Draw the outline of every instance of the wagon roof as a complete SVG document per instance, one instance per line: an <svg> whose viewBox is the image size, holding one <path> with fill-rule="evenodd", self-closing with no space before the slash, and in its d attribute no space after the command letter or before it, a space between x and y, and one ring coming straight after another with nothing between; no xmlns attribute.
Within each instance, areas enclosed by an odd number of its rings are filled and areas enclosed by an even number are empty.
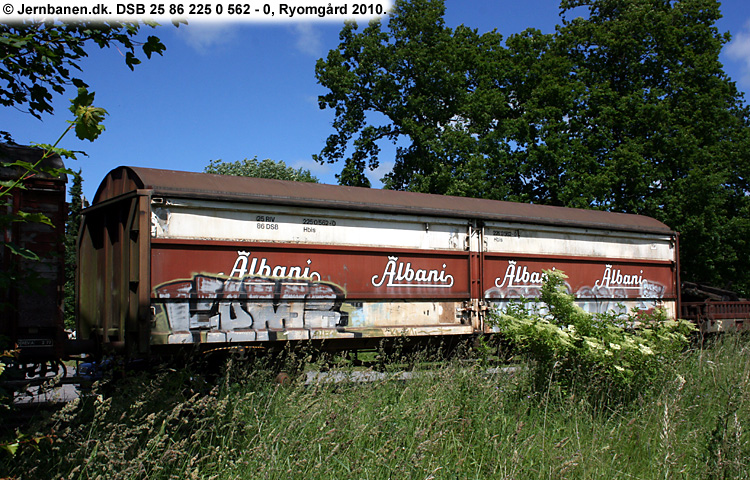
<svg viewBox="0 0 750 480"><path fill-rule="evenodd" d="M63 172L53 177L46 169L60 169L64 168L63 162L59 155L55 154L50 155L44 158L45 150L41 148L0 143L0 179L16 179L27 173L27 169L17 166L7 166L16 162L24 162L30 164L35 164L39 161L38 168L44 170L35 174L33 178L40 178L63 182L67 182L67 177Z"/></svg>
<svg viewBox="0 0 750 480"><path fill-rule="evenodd" d="M307 206L386 213L398 213L550 225L566 225L587 228L666 234L673 233L668 226L650 217L638 215L461 197L288 181L135 167L118 167L107 175L97 191L93 205L141 189L151 190L154 196L219 200L246 203L269 203L278 205Z"/></svg>

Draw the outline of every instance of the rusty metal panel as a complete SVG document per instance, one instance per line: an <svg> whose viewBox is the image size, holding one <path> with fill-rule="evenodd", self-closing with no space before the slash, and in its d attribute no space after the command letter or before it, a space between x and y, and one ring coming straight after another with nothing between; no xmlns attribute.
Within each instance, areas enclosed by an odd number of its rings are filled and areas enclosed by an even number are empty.
<svg viewBox="0 0 750 480"><path fill-rule="evenodd" d="M148 203L137 196L129 195L100 207L87 209L84 214L79 242L79 267L77 296L79 337L83 339L99 339L105 346L125 342L132 353L144 353L148 348L148 326L149 298L142 293L141 287L149 291L147 276L149 258L148 245L149 235L148 214L143 215Z"/></svg>
<svg viewBox="0 0 750 480"><path fill-rule="evenodd" d="M306 246L220 242L170 241L152 239L151 270L153 288L181 279L191 279L197 275L210 275L219 278L243 278L248 277L300 279L331 283L340 286L350 298L362 299L369 298L463 298L469 296L468 255L464 252L447 252L424 250L402 250L354 248L337 248L326 246Z"/></svg>
<svg viewBox="0 0 750 480"><path fill-rule="evenodd" d="M614 231L566 226L525 225L499 222L487 224L485 228L483 272L483 296L489 306L502 309L509 303L521 298L533 299L538 297L543 280L543 270L562 270L568 277L566 287L576 299L577 304L590 313L604 313L609 312L626 313L634 309L649 311L656 307L664 308L670 317L676 317L679 297L677 275L678 252L675 235Z"/></svg>
<svg viewBox="0 0 750 480"><path fill-rule="evenodd" d="M134 192L140 188L143 188L143 182L136 171L134 169L125 167L120 167L109 172L100 185L94 198L92 205L97 205L129 193Z"/></svg>
<svg viewBox="0 0 750 480"><path fill-rule="evenodd" d="M462 313L459 308L469 296L468 259L465 253L409 251L392 252L380 249L345 249L317 246L301 246L184 241L152 239L151 273L153 289L152 305L156 308L156 328L153 337L154 343L225 342L320 338L351 338L376 335L405 328L430 326L433 330L461 325ZM332 330L324 334L318 330Z"/></svg>
<svg viewBox="0 0 750 480"><path fill-rule="evenodd" d="M489 304L502 308L507 302L523 298L528 299L538 298L544 278L543 270L561 270L568 276L566 283L568 293L574 295L578 304L591 313L603 313L611 311L624 314L634 308L648 311L657 306L665 308L673 319L676 313L677 288L674 267L671 262L651 262L616 259L544 257L486 255L485 259L484 296Z"/></svg>
<svg viewBox="0 0 750 480"><path fill-rule="evenodd" d="M696 322L703 333L713 333L731 331L746 331L750 330L750 301L713 301L709 300L702 302L683 302L681 306L681 313L679 317Z"/></svg>

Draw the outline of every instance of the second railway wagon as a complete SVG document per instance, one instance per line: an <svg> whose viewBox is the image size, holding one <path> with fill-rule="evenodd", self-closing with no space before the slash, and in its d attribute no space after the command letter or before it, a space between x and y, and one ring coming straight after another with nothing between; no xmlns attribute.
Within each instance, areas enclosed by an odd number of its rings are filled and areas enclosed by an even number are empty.
<svg viewBox="0 0 750 480"><path fill-rule="evenodd" d="M3 183L3 196L0 205L3 211L0 251L0 269L4 274L6 283L0 290L0 338L8 341L19 350L18 363L28 363L28 370L47 371L47 362L57 361L66 354L67 337L64 330L63 306L64 284L64 237L67 212L65 201L66 175L58 171L65 167L59 155L45 156L45 150L0 143L0 179ZM41 171L31 175L15 162L36 165ZM46 218L45 222L27 219L24 214L43 214ZM6 191L6 187L17 181L19 185ZM26 254L16 253L25 250Z"/></svg>
<svg viewBox="0 0 750 480"><path fill-rule="evenodd" d="M186 344L202 349L239 345L274 347L289 341L317 341L331 349L368 348L385 339L405 336L423 339L438 337L461 338L493 331L486 312L510 301L538 296L545 268L563 270L568 276L567 287L584 309L594 312L622 309L664 307L672 318L678 310L678 236L662 223L643 216L445 196L119 166L108 174L100 186L91 207L85 210L79 242L78 303L79 336L137 355Z"/></svg>

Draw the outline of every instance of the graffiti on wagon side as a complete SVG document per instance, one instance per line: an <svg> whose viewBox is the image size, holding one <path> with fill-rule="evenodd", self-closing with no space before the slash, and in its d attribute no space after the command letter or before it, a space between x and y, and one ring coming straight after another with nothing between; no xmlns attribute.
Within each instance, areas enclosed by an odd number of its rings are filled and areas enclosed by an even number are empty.
<svg viewBox="0 0 750 480"><path fill-rule="evenodd" d="M588 311L599 312L618 310L623 302L645 309L651 308L667 295L667 287L657 280L649 277L650 274L658 277L659 271L640 266L617 266L613 264L570 263L553 265L549 262L507 260L503 274L494 278L494 287L485 291L485 298L497 302L503 299L524 298L530 299L539 297L545 277L544 270L563 270L570 277L565 284L566 291L576 298L578 304Z"/></svg>
<svg viewBox="0 0 750 480"><path fill-rule="evenodd" d="M231 275L215 274L196 274L189 278L164 283L154 289L155 298L154 303L165 315L172 332L192 332L196 331L221 332L233 332L234 337L244 340L268 339L268 331L296 329L334 328L347 325L347 315L340 310L346 296L343 288L332 283L320 281L320 273L312 271L309 267L269 265L266 259L254 259L248 264L249 252L239 251ZM261 276L269 273L284 273L287 277ZM232 336L220 337L217 341L230 341Z"/></svg>

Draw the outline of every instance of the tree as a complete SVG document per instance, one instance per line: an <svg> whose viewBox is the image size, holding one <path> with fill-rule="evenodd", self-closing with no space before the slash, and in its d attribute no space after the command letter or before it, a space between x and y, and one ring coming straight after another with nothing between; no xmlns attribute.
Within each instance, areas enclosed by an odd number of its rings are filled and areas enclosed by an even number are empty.
<svg viewBox="0 0 750 480"><path fill-rule="evenodd" d="M288 166L282 161L277 162L269 159L259 161L256 157L233 162L225 162L221 160L211 160L208 166L203 170L206 173L252 177L295 181L317 183L320 181L308 171L301 168L297 169Z"/></svg>
<svg viewBox="0 0 750 480"><path fill-rule="evenodd" d="M339 47L317 62L316 75L319 83L331 91L319 98L320 107L336 109L335 134L330 135L323 150L315 159L321 162L335 162L344 158L349 143L353 142L354 152L347 158L338 182L347 185L370 186L364 173L366 168L375 169L379 166L380 141L408 141L410 145L398 146L394 169L385 180L388 188L463 195L500 196L506 192L494 193L498 186L486 180L502 172L501 161L497 160L498 144L504 139L503 125L495 121L511 114L510 100L504 80L507 76L508 60L506 51L501 48L501 35L493 31L480 36L475 30L462 26L453 31L443 25L444 5L440 1L416 0L410 3L397 1L386 33L379 20L372 21L360 34L356 23L347 23L341 31Z"/></svg>
<svg viewBox="0 0 750 480"><path fill-rule="evenodd" d="M750 249L746 240L750 234L748 173L750 158L748 121L750 113L734 83L724 73L718 55L730 36L720 34L714 25L721 16L716 0L593 0L563 0L562 10L583 6L589 9L589 17L566 22L557 32L558 52L564 52L574 68L572 73L580 85L574 108L567 113L568 143L577 145L578 158L564 166L562 203L653 216L681 233L682 278L722 286L732 283L750 294ZM537 143L547 143L547 138L539 138Z"/></svg>
<svg viewBox="0 0 750 480"><path fill-rule="evenodd" d="M21 171L17 177L0 183L0 200L5 207L13 190L23 188L24 179L42 172L45 159L54 154L74 159L76 153L59 148L58 143L72 129L78 138L93 141L104 131L103 120L108 112L93 105L95 95L79 77L71 75L71 69L81 70L78 61L87 55L86 49L92 43L101 48L113 46L125 52L125 62L131 69L140 62L135 53L138 46L149 59L153 53L163 54L165 47L156 36L149 36L145 43L135 40L142 24L137 23L101 22L81 22L70 24L51 21L30 21L0 25L0 105L25 110L40 119L43 113L53 113L52 101L53 93L64 94L66 86L73 85L77 86L77 95L71 102L70 110L74 118L54 144L40 144L46 151L35 163L16 159L2 162L3 166ZM0 217L0 226L20 221L48 221L43 215L18 212L13 214L3 213ZM4 242L1 246L28 258L34 258L34 252L20 250ZM7 143L13 144L11 134L3 131L1 135ZM60 175L62 171L46 171L53 176ZM156 23L147 23L153 28Z"/></svg>
<svg viewBox="0 0 750 480"><path fill-rule="evenodd" d="M316 78L330 92L319 98L321 108L335 109L334 130L316 160L334 162L344 159L341 183L360 184L366 168L378 167L379 142L390 141L399 144L393 171L384 179L387 188L520 201L650 215L681 232L682 279L724 286L730 283L750 295L750 189L747 181L750 167L750 112L732 81L725 74L717 56L729 37L714 27L721 14L717 0L561 0L562 23L552 35L530 30L509 37L503 47L500 35L494 31L481 35L467 27L445 28L443 19L444 7L441 0L398 0L387 31L376 21L359 33L354 23L342 28L340 45L317 63ZM569 21L566 17L572 9L586 9L586 14Z"/></svg>
<svg viewBox="0 0 750 480"><path fill-rule="evenodd" d="M88 202L83 195L81 170L73 173L73 180L68 192L70 199L68 206L68 217L66 222L65 243L65 324L66 328L71 329L75 329L75 280L77 261L77 240L81 222L81 213L83 209L89 206Z"/></svg>
<svg viewBox="0 0 750 480"><path fill-rule="evenodd" d="M87 56L86 49L91 42L100 48L115 47L124 52L126 65L132 69L142 61L135 55L138 47L149 59L153 53L162 54L166 48L156 36L149 36L145 42L137 42L136 37L141 27L140 23L97 22L57 23L50 21L30 21L10 24L0 24L0 105L25 109L37 118L41 118L41 114L54 112L51 103L54 93L63 94L67 85L72 84L79 88L88 87L79 77L71 74L71 69L81 71L78 61ZM152 28L156 23L148 23Z"/></svg>

